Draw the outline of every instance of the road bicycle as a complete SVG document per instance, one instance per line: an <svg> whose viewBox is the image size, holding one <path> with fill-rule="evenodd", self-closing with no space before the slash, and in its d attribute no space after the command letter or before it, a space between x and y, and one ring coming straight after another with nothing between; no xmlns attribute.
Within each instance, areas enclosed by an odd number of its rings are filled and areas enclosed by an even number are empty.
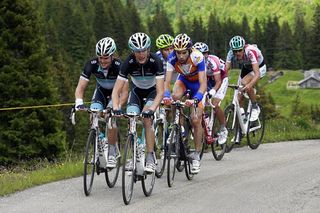
<svg viewBox="0 0 320 213"><path fill-rule="evenodd" d="M90 195L92 189L95 172L99 175L101 173L105 173L105 178L107 185L111 188L115 186L118 177L121 159L120 144L120 135L118 131L118 140L116 144L116 155L117 163L116 167L111 169L106 167L108 160L108 143L104 144L99 136L101 133L105 133L105 138L107 138L108 129L116 127L116 122L112 116L110 107L104 110L95 110L87 108L80 111L90 112L90 123L91 123L85 149L84 163L83 182L84 192L86 196ZM75 123L75 110L73 110L71 116L71 120L74 125Z"/></svg>
<svg viewBox="0 0 320 213"><path fill-rule="evenodd" d="M155 135L155 152L157 164L155 173L156 177L160 178L163 174L165 169L166 163L166 157L168 149L168 146L166 142L168 135L168 126L166 116L167 118L167 112L171 110L165 106L164 106L162 102L161 104L158 108L155 113L154 125Z"/></svg>
<svg viewBox="0 0 320 213"><path fill-rule="evenodd" d="M234 94L233 99L231 104L226 107L225 111L226 123L227 129L229 133L228 140L227 138L226 152L230 152L233 148L235 144L240 144L242 137L246 135L248 146L252 149L257 149L262 142L264 134L265 126L265 119L264 112L262 106L258 104L258 106L260 109L260 113L257 120L253 121L250 120L251 117L252 105L251 101L247 94L244 94L244 99L247 101L245 113L241 114L240 106L239 104L238 95L241 91L242 86L238 85L231 84L227 87L234 89Z"/></svg>
<svg viewBox="0 0 320 213"><path fill-rule="evenodd" d="M209 146L211 146L211 150L214 157L217 161L219 161L223 158L226 148L226 143L222 144L219 144L217 131L216 120L214 105L212 105L211 100L208 94L206 94L205 106L205 110L202 116L202 124L204 131L204 135L203 133L204 140L202 140L203 143L200 158L202 158L205 149Z"/></svg>
<svg viewBox="0 0 320 213"><path fill-rule="evenodd" d="M138 181L142 181L142 188L145 196L150 196L152 192L154 186L155 180L155 172L150 174L149 174L144 171L145 163L144 159L147 159L141 156L145 156L144 148L142 149L137 145L145 147L145 139L144 130L142 127L142 137L138 138L137 127L138 124L142 125L141 119L145 117L139 114L127 113L121 116L128 119L128 129L127 140L125 145L123 157L122 176L122 190L123 200L126 205L128 205L132 199L134 183ZM153 119L151 118L144 118L147 119Z"/></svg>
<svg viewBox="0 0 320 213"><path fill-rule="evenodd" d="M173 185L175 174L176 169L178 169L177 163L180 161L183 161L184 168L186 176L188 180L192 180L194 175L191 171L192 160L190 156L191 156L194 151L190 145L189 140L192 139L194 134L193 131L189 115L187 115L183 112L183 108L186 106L185 103L178 100L171 103L175 108L173 115L174 121L172 125L170 133L168 139L167 139L169 147L167 155L167 182L169 187L172 187ZM194 104L195 114L197 111L197 104ZM184 128L185 136L182 135L182 125ZM182 119L184 120L182 124Z"/></svg>

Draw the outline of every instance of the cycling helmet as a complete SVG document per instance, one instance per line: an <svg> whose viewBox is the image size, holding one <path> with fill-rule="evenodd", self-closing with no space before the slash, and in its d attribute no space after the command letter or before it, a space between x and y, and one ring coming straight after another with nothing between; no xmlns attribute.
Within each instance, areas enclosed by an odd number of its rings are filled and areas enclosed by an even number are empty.
<svg viewBox="0 0 320 213"><path fill-rule="evenodd" d="M181 51L182 50L190 49L192 46L192 42L190 37L186 34L180 34L176 36L173 43L174 49L175 50Z"/></svg>
<svg viewBox="0 0 320 213"><path fill-rule="evenodd" d="M104 37L106 38L102 38L96 45L96 54L98 57L103 56L109 56L113 54L116 50L116 45L113 39L109 37Z"/></svg>
<svg viewBox="0 0 320 213"><path fill-rule="evenodd" d="M232 50L236 50L243 49L245 45L245 41L243 37L239 36L234 36L230 41L229 43L230 47Z"/></svg>
<svg viewBox="0 0 320 213"><path fill-rule="evenodd" d="M156 40L156 45L158 49L161 49L166 48L172 46L174 39L171 35L167 34L163 34L159 36Z"/></svg>
<svg viewBox="0 0 320 213"><path fill-rule="evenodd" d="M151 41L148 35L144 33L139 32L134 34L129 38L129 39L128 43L129 47L132 51L141 51L145 50L150 47L151 43Z"/></svg>
<svg viewBox="0 0 320 213"><path fill-rule="evenodd" d="M193 49L194 48L198 50L202 53L206 53L209 52L209 48L208 45L202 42L197 42L193 45Z"/></svg>

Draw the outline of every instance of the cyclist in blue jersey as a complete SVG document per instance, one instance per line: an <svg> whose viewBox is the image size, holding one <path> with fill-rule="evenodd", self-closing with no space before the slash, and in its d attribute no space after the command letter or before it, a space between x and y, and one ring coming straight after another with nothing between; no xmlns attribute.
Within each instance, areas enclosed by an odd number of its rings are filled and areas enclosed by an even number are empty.
<svg viewBox="0 0 320 213"><path fill-rule="evenodd" d="M203 95L207 89L206 73L205 62L203 54L199 51L192 48L192 42L190 38L187 34L180 34L175 37L173 45L174 46L174 50L169 56L167 65L167 69L165 85L164 102L169 105L171 102L171 98L179 101L188 88L191 92L192 99L185 100L187 105L193 105L195 101L200 104L198 104L197 116L193 109L191 115L192 124L194 129L194 133L195 151L192 162L192 167L191 171L195 174L200 171L200 162L201 142L203 131L201 123L202 116L203 110ZM177 80L174 85L172 96L170 93L170 84L172 77L173 70L179 73Z"/></svg>
<svg viewBox="0 0 320 213"><path fill-rule="evenodd" d="M144 33L139 32L134 34L129 38L128 45L132 52L123 63L112 94L113 108L115 114L121 114L120 108L118 107L119 101L119 95L122 88L128 80L128 76L130 75L132 84L130 91L127 107L127 113L134 113L138 114L142 113L145 117L152 117L155 111L163 99L164 89L164 75L163 66L160 58L155 53L151 53L150 50L151 41L148 35ZM156 167L155 163L154 154L155 133L152 124L152 120L148 118L144 118L143 123L145 131L147 150L147 154L145 170L146 172L150 173L154 172ZM143 107L144 99L147 99L145 104Z"/></svg>
<svg viewBox="0 0 320 213"><path fill-rule="evenodd" d="M112 107L111 94L118 75L120 70L121 61L113 56L113 55L116 50L116 45L113 39L109 37L105 37L99 41L96 45L96 57L86 62L84 68L77 85L75 93L75 106L76 110L82 110L86 108L83 101L84 93L88 85L91 75L95 76L97 84L91 101L90 109L95 110L93 109L104 110L107 106ZM115 145L117 141L117 128L108 129L109 153L107 167L112 168L116 167L117 162L116 157L116 149ZM120 94L121 98L120 105L123 105L126 101L128 97L128 82L125 82L125 85L119 94Z"/></svg>

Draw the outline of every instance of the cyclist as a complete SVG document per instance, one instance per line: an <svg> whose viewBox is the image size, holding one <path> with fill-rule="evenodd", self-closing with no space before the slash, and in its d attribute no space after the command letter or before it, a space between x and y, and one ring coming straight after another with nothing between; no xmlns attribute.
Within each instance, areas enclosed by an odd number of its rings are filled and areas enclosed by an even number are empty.
<svg viewBox="0 0 320 213"><path fill-rule="evenodd" d="M96 57L86 62L86 63L80 77L75 93L75 106L76 110L83 110L86 108L83 101L84 93L88 85L90 77L93 73L96 79L96 87L91 102L90 109L95 110L104 110L107 106L112 107L112 102L110 99L115 82L120 70L121 62L120 60L114 57L114 53L116 50L116 45L113 39L109 37L105 37L98 41L96 45ZM118 128L108 129L108 135L109 151L107 166L108 168L112 168L116 167L117 162L116 157L116 148L117 134ZM121 92L121 98L120 105L122 106L126 101L128 97L128 82L126 82Z"/></svg>
<svg viewBox="0 0 320 213"><path fill-rule="evenodd" d="M156 53L160 58L163 63L164 75L166 71L166 66L168 57L169 55L173 50L173 42L174 38L171 35L167 34L161 34L156 40L156 45L158 49L158 50Z"/></svg>
<svg viewBox="0 0 320 213"><path fill-rule="evenodd" d="M226 128L226 123L224 113L220 106L221 101L224 99L228 86L228 78L226 70L225 62L217 56L209 54L209 49L208 45L202 42L196 42L193 47L199 50L204 55L206 63L207 83L207 91L209 94L209 96L213 98L212 103L221 127L218 136L219 136L218 140L219 144L223 144L227 141L228 131Z"/></svg>
<svg viewBox="0 0 320 213"><path fill-rule="evenodd" d="M172 78L173 70L179 73L177 80L174 85L172 96L171 96L173 100L179 100L183 95L188 88L191 92L192 99L187 99L186 104L192 106L194 102L199 103L197 112L196 116L194 109L191 114L191 118L194 131L195 152L192 158L192 167L191 172L195 174L200 171L200 151L202 135L202 130L201 121L203 110L203 105L201 102L203 98L203 94L205 93L207 88L205 68L205 61L202 53L195 49L192 49L192 42L190 38L187 34L180 34L175 37L173 45L175 50L169 55L167 66L167 71L165 85L164 103L168 105L171 103L170 92L170 83Z"/></svg>
<svg viewBox="0 0 320 213"><path fill-rule="evenodd" d="M254 121L258 119L260 111L256 101L256 96L253 87L258 83L259 79L265 75L266 71L266 66L264 62L264 58L261 52L256 45L246 44L244 38L240 36L234 36L229 43L230 49L227 55L226 64L227 72L231 67L231 63L234 59L241 64L241 69L240 80L242 85L244 85L243 91L246 91L249 97L252 102L252 110L251 114L250 121ZM243 96L242 93L239 97L240 106L243 106ZM241 113L244 113L243 107Z"/></svg>
<svg viewBox="0 0 320 213"><path fill-rule="evenodd" d="M118 77L112 94L113 106L114 113L121 114L121 110L117 107L119 102L119 95L122 87L128 79L128 75L131 75L132 86L129 97L127 108L127 113L135 113L139 114L142 109L142 113L145 117L151 117L163 98L164 90L164 74L161 60L155 53L151 53L150 50L151 41L148 35L144 33L139 32L132 35L129 39L128 43L129 47L133 53L128 56L124 63L123 63ZM155 136L154 130L152 124L152 119L146 118L143 121L145 132L147 147L147 156L145 170L146 172L151 173L155 171L155 162L153 150L154 150ZM143 99L146 98L146 102L143 107Z"/></svg>

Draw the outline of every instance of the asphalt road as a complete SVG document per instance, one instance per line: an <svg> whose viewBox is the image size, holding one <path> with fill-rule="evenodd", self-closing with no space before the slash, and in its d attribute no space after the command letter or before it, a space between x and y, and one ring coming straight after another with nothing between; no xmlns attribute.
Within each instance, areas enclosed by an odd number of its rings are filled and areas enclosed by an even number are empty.
<svg viewBox="0 0 320 213"><path fill-rule="evenodd" d="M227 212L265 212L269 213L276 212L313 212L320 212L320 140L285 142L261 145L256 151L246 147L234 149L231 153L225 155L220 162L215 161L211 153L204 154L200 172L192 181L188 181L183 173L177 173L173 188L167 187L166 174L156 181L153 193L150 197L145 197L142 191L140 181L134 187L134 195L129 206L125 206L122 199L121 186L119 179L114 189L107 188L103 175L96 176L91 196L86 197L83 192L81 177L35 187L0 199L0 213L30 212L34 213L39 212L129 212L145 212L149 213L160 212Z"/></svg>

